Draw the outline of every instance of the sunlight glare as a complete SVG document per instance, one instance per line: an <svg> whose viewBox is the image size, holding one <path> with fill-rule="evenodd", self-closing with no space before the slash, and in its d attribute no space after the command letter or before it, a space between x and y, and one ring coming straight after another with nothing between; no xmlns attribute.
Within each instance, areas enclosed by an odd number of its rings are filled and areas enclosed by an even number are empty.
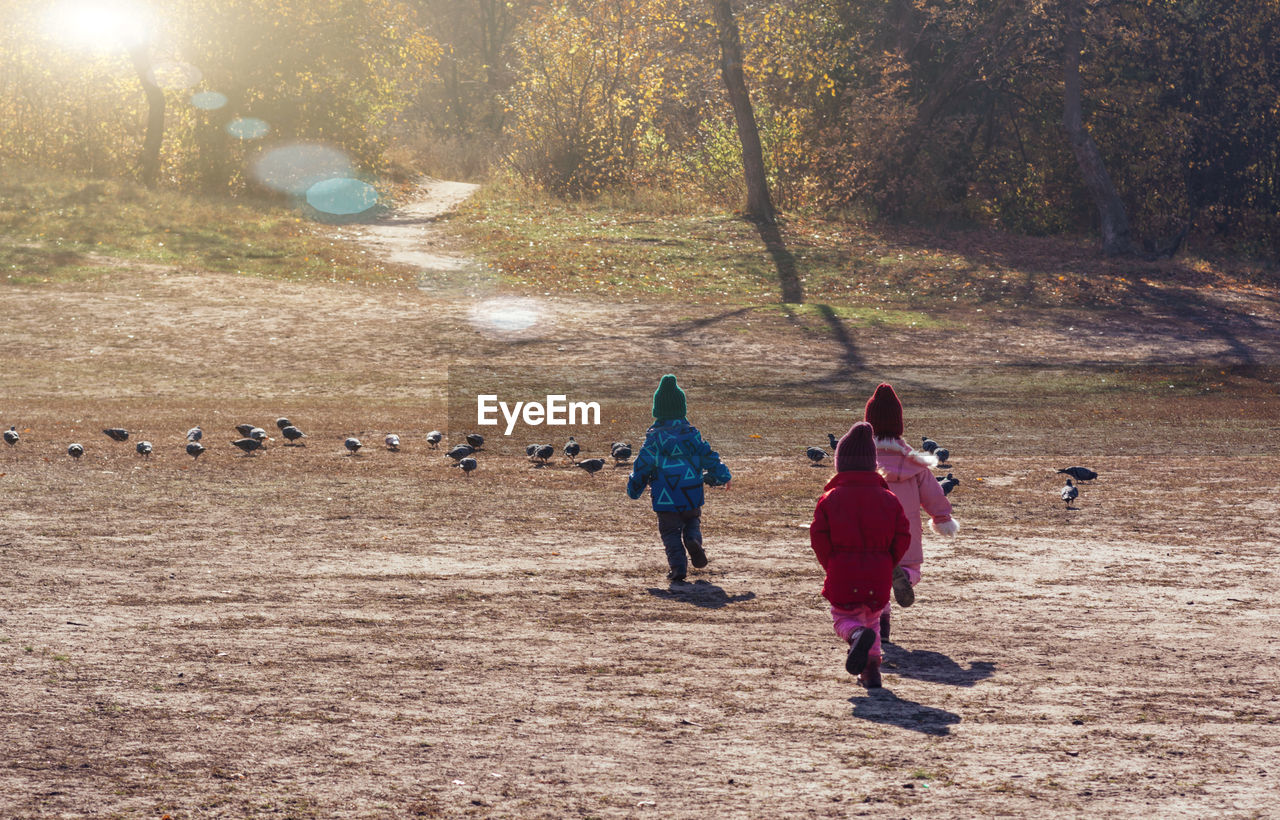
<svg viewBox="0 0 1280 820"><path fill-rule="evenodd" d="M150 13L140 6L127 0L66 0L55 5L49 10L45 25L49 34L69 46L98 51L109 51L137 46L147 41L151 27Z"/></svg>

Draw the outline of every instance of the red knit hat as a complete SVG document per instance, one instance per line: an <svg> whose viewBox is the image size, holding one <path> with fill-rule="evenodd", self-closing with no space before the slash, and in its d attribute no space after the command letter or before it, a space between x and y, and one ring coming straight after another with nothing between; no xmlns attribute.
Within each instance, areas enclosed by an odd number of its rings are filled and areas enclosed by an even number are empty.
<svg viewBox="0 0 1280 820"><path fill-rule="evenodd" d="M887 383L881 383L876 389L872 397L866 404L864 419L873 426L875 438L901 437L904 429L901 404L892 386Z"/></svg>
<svg viewBox="0 0 1280 820"><path fill-rule="evenodd" d="M876 467L876 453L872 435L872 426L865 422L857 422L837 444L835 456L835 463L837 472L854 471L874 471Z"/></svg>

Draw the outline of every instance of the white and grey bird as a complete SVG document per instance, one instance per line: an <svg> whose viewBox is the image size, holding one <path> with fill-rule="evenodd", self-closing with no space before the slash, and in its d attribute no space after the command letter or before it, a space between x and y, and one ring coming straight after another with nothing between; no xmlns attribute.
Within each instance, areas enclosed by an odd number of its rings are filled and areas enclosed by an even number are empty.
<svg viewBox="0 0 1280 820"><path fill-rule="evenodd" d="M1073 484L1071 479L1067 479L1065 485L1061 490L1061 499L1065 502L1068 509L1070 509L1071 502L1079 496L1079 490Z"/></svg>
<svg viewBox="0 0 1280 820"><path fill-rule="evenodd" d="M554 446L550 444L541 444L536 446L532 457L543 465L545 465L555 452Z"/></svg>
<svg viewBox="0 0 1280 820"><path fill-rule="evenodd" d="M231 444L241 450L247 455L252 455L263 446L261 441L257 439L248 437L232 441Z"/></svg>
<svg viewBox="0 0 1280 820"><path fill-rule="evenodd" d="M306 437L306 434L297 427L293 425L288 425L280 430L282 436L289 443L284 446L305 446L305 444L294 444L299 440Z"/></svg>
<svg viewBox="0 0 1280 820"><path fill-rule="evenodd" d="M129 430L122 428L106 428L102 430L108 437L118 442L123 442L128 440L129 436Z"/></svg>
<svg viewBox="0 0 1280 820"><path fill-rule="evenodd" d="M468 475L478 467L478 461L473 457L464 457L450 466L459 467L464 471L464 474Z"/></svg>
<svg viewBox="0 0 1280 820"><path fill-rule="evenodd" d="M605 460L601 458L594 458L584 460L580 462L576 462L576 466L586 471L588 474L593 475L605 466Z"/></svg>
<svg viewBox="0 0 1280 820"><path fill-rule="evenodd" d="M922 436L922 443L921 450L927 453L933 453L939 446L937 442L927 436Z"/></svg>
<svg viewBox="0 0 1280 820"><path fill-rule="evenodd" d="M186 444L185 450L188 455L192 456L193 460L197 460L200 455L204 453L206 449L203 445L196 441L191 441Z"/></svg>
<svg viewBox="0 0 1280 820"><path fill-rule="evenodd" d="M278 429L282 431L286 427L293 426L291 420L286 417L281 417L276 419L276 425Z"/></svg>
<svg viewBox="0 0 1280 820"><path fill-rule="evenodd" d="M243 437L249 437L251 433L256 427L256 425L245 423L235 425L234 429Z"/></svg>
<svg viewBox="0 0 1280 820"><path fill-rule="evenodd" d="M151 442L143 440L137 443L135 448L137 453L142 456L148 457L152 454L153 446Z"/></svg>
<svg viewBox="0 0 1280 820"><path fill-rule="evenodd" d="M445 456L458 462L467 457L472 455L475 451L471 445L467 444L459 444L447 452Z"/></svg>
<svg viewBox="0 0 1280 820"><path fill-rule="evenodd" d="M186 438L188 442L198 442L202 439L203 433L201 426L195 426L187 431Z"/></svg>
<svg viewBox="0 0 1280 820"><path fill-rule="evenodd" d="M16 445L20 441L20 436L16 430L16 426L11 426L3 435L4 440L7 445L12 446Z"/></svg>
<svg viewBox="0 0 1280 820"><path fill-rule="evenodd" d="M432 430L427 434L426 439L432 449L437 449L437 448L443 437L441 432L437 430Z"/></svg>
<svg viewBox="0 0 1280 820"><path fill-rule="evenodd" d="M1055 471L1060 474L1065 474L1081 482L1094 480L1098 477L1098 473L1088 468L1077 466L1066 468Z"/></svg>
<svg viewBox="0 0 1280 820"><path fill-rule="evenodd" d="M814 466L820 466L820 464L824 459L829 457L829 454L820 448L816 447L810 447L805 450L807 456Z"/></svg>
<svg viewBox="0 0 1280 820"><path fill-rule="evenodd" d="M949 460L950 452L947 448L938 447L932 452L937 458L939 465L946 465Z"/></svg>
<svg viewBox="0 0 1280 820"><path fill-rule="evenodd" d="M344 447L352 454L356 454L361 448L363 446L361 441L355 437L347 437L344 442Z"/></svg>
<svg viewBox="0 0 1280 820"><path fill-rule="evenodd" d="M472 433L466 435L465 440L473 449L475 451L482 449L485 440L483 436L479 434Z"/></svg>
<svg viewBox="0 0 1280 820"><path fill-rule="evenodd" d="M395 434L387 434L385 437L384 442L388 450L394 452L398 452L400 445L400 437Z"/></svg>
<svg viewBox="0 0 1280 820"><path fill-rule="evenodd" d="M952 473L948 472L944 478L938 478L939 483L944 495L949 495L952 490L960 483L959 479L954 477Z"/></svg>
<svg viewBox="0 0 1280 820"><path fill-rule="evenodd" d="M258 427L253 427L247 436L261 442L265 442L270 438L265 429Z"/></svg>
<svg viewBox="0 0 1280 820"><path fill-rule="evenodd" d="M615 465L630 459L632 455L632 449L629 443L623 442L614 442L611 447L611 455L615 461Z"/></svg>
<svg viewBox="0 0 1280 820"><path fill-rule="evenodd" d="M577 455L581 452L581 448L579 444L573 436L570 436L567 443L563 446L563 451L566 456L570 458L571 462L577 461L576 460Z"/></svg>
<svg viewBox="0 0 1280 820"><path fill-rule="evenodd" d="M71 443L67 449L67 453L74 459L79 459L84 453L84 447L78 443Z"/></svg>

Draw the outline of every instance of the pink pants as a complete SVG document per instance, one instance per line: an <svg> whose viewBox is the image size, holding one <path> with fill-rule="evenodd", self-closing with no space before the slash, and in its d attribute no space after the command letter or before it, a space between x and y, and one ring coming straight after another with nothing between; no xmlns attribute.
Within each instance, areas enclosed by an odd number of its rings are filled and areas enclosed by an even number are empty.
<svg viewBox="0 0 1280 820"><path fill-rule="evenodd" d="M921 577L920 564L909 565L905 564L900 565L906 572L913 588L919 583ZM889 615L892 603L892 594L890 597L890 603L886 604L883 612L886 616Z"/></svg>
<svg viewBox="0 0 1280 820"><path fill-rule="evenodd" d="M875 636L874 642L870 649L868 657L877 659L881 658L880 621L881 610L873 610L867 607L858 607L851 609L844 609L833 605L831 608L834 630L841 639L848 642L852 634L859 628L871 629Z"/></svg>

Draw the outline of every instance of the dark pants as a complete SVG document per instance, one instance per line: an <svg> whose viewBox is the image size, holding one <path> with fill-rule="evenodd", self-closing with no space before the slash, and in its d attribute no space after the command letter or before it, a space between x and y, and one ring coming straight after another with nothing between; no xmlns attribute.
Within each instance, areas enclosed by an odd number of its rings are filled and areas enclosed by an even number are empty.
<svg viewBox="0 0 1280 820"><path fill-rule="evenodd" d="M687 572L687 562L686 549L700 549L702 544L702 536L700 528L700 519L701 511L700 507L692 510L682 511L657 511L659 530L670 568L682 573Z"/></svg>

